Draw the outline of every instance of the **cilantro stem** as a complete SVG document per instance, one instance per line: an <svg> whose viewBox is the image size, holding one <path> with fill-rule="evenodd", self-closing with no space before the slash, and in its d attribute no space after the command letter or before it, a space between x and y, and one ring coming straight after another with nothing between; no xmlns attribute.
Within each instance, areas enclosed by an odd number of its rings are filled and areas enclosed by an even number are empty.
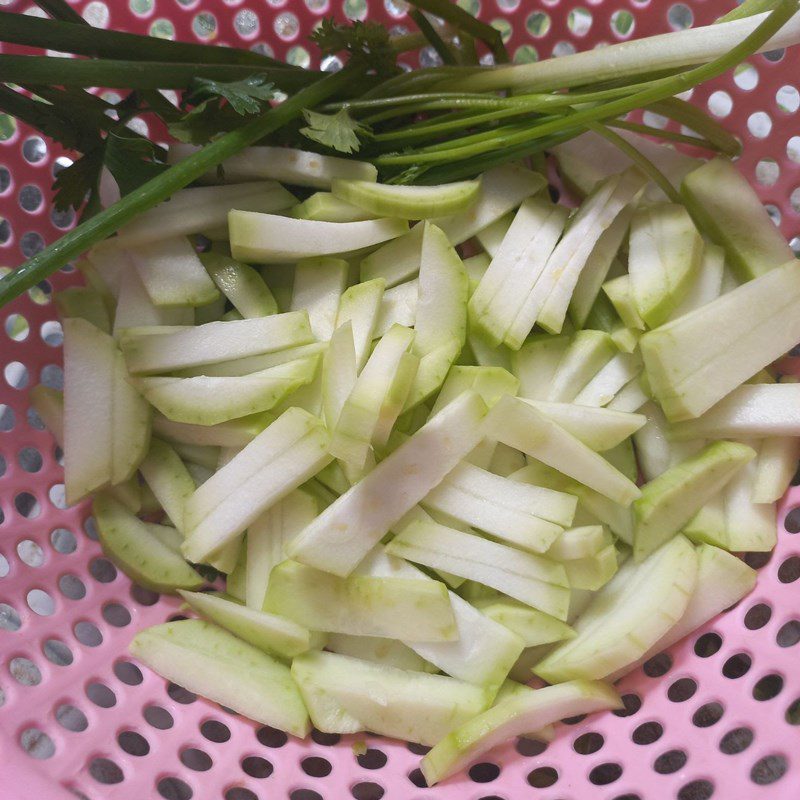
<svg viewBox="0 0 800 800"><path fill-rule="evenodd" d="M99 142L98 130L93 124L85 125L86 120L78 115L65 114L59 107L29 97L0 84L0 109L42 132L47 136L61 143L67 148L85 151Z"/></svg>
<svg viewBox="0 0 800 800"><path fill-rule="evenodd" d="M731 51L733 42L743 43L765 21L766 17L740 19L721 24L688 29L621 43L602 48L531 63L485 69L477 74L466 71L450 79L446 78L431 88L435 90L492 91L514 89L533 91L548 91L624 78L641 80L643 74L689 67L723 58ZM786 46L800 41L800 14L780 36L763 39L748 55L760 50ZM776 8L784 11L782 28L799 8L795 1L788 8L782 0Z"/></svg>
<svg viewBox="0 0 800 800"><path fill-rule="evenodd" d="M498 30L477 19L454 3L449 0L409 0L410 4L419 9L434 15L450 23L459 31L463 31L484 42L493 54L496 63L507 63L509 59L501 34Z"/></svg>
<svg viewBox="0 0 800 800"><path fill-rule="evenodd" d="M684 91L721 74L756 51L767 41L794 15L797 5L796 0L782 0L781 4L772 12L742 41L722 56L708 63L674 76L654 81L649 87L625 97L592 107L521 130L514 129L487 134L479 141L466 137L452 141L448 149L424 148L415 153L378 156L373 162L380 166L395 166L467 159L496 149L513 147L526 141L560 133L568 128L583 128L588 123L621 116L637 108L645 107Z"/></svg>
<svg viewBox="0 0 800 800"><path fill-rule="evenodd" d="M261 139L299 116L304 108L312 108L352 82L355 70L347 67L301 90L282 103L237 129L226 134L150 180L111 206L82 223L12 272L0 279L0 306L4 305L54 272L69 261L112 234L137 215L169 197L175 192L191 183L235 153Z"/></svg>
<svg viewBox="0 0 800 800"><path fill-rule="evenodd" d="M455 65L458 61L453 53L427 18L422 12L417 9L410 9L409 15L421 32L426 40L439 56L444 64Z"/></svg>
<svg viewBox="0 0 800 800"><path fill-rule="evenodd" d="M255 67L282 67L299 71L298 67L292 67L280 61L249 50L166 40L148 36L101 29L60 19L43 19L13 12L0 12L0 40L7 42L87 56L146 61L209 64L237 64ZM85 22L79 17L80 23Z"/></svg>
<svg viewBox="0 0 800 800"><path fill-rule="evenodd" d="M558 135L526 142L513 148L490 152L474 158L458 161L429 168L423 167L420 176L415 182L424 185L435 185L460 180L480 173L499 165L537 155L559 144L572 138L582 131L579 129L571 129Z"/></svg>
<svg viewBox="0 0 800 800"><path fill-rule="evenodd" d="M253 76L254 70L252 65L224 64L163 63L112 59L66 59L57 57L37 56L0 55L0 81L19 84L38 84L85 87L102 86L108 88L137 89L186 88L194 78L208 78L221 81L234 81ZM319 79L320 73L283 67L262 67L256 70L283 91L293 92Z"/></svg>
<svg viewBox="0 0 800 800"><path fill-rule="evenodd" d="M777 4L779 0L745 0L740 5L736 6L726 14L715 21L716 24L732 21L767 12L772 10Z"/></svg>
<svg viewBox="0 0 800 800"><path fill-rule="evenodd" d="M85 24L83 17L64 0L34 0L37 6L55 19L67 22L81 24Z"/></svg>
<svg viewBox="0 0 800 800"><path fill-rule="evenodd" d="M626 155L657 185L671 202L681 204L680 195L663 173L658 169L656 165L642 154L635 146L601 123L592 122L587 124L587 128L604 138Z"/></svg>
<svg viewBox="0 0 800 800"><path fill-rule="evenodd" d="M732 157L739 155L741 151L741 145L740 141L701 109L679 98L670 97L653 104L648 108L654 112L672 119L689 128L710 142L721 152Z"/></svg>
<svg viewBox="0 0 800 800"><path fill-rule="evenodd" d="M706 139L699 136L693 136L630 121L616 119L618 120L609 120L604 123L607 127L625 130L668 141L684 144L709 150L716 153L720 152L718 147Z"/></svg>

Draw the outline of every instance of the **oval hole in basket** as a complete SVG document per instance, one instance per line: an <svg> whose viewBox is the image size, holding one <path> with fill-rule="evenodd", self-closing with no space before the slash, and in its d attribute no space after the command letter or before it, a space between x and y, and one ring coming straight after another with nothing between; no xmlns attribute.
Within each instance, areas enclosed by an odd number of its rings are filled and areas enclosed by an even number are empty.
<svg viewBox="0 0 800 800"><path fill-rule="evenodd" d="M73 663L74 657L71 650L68 645L61 641L56 639L47 639L42 646L42 652L50 662L58 666L67 666Z"/></svg>
<svg viewBox="0 0 800 800"><path fill-rule="evenodd" d="M471 780L476 783L488 783L494 781L500 776L501 770L498 765L490 762L483 762L474 765L469 768L468 775Z"/></svg>
<svg viewBox="0 0 800 800"><path fill-rule="evenodd" d="M182 704L190 704L196 701L197 697L194 693L174 683L170 682L167 686L167 693L170 698L176 702Z"/></svg>
<svg viewBox="0 0 800 800"><path fill-rule="evenodd" d="M173 727L174 723L174 719L168 710L160 706L154 705L148 705L143 710L143 716L146 722L153 727L159 730L167 730Z"/></svg>
<svg viewBox="0 0 800 800"><path fill-rule="evenodd" d="M698 727L703 728L710 727L717 723L722 717L724 713L724 707L719 702L713 701L702 705L695 711L692 717L692 724Z"/></svg>
<svg viewBox="0 0 800 800"><path fill-rule="evenodd" d="M589 755L598 751L603 747L605 740L602 734L595 732L587 732L577 737L573 743L573 750L580 755Z"/></svg>
<svg viewBox="0 0 800 800"><path fill-rule="evenodd" d="M64 596L71 600L79 600L86 596L86 587L82 580L77 576L73 574L68 573L63 575L59 579L59 589Z"/></svg>
<svg viewBox="0 0 800 800"><path fill-rule="evenodd" d="M737 679L745 675L749 670L752 664L752 658L746 653L738 653L729 657L724 663L722 669L723 676L729 679Z"/></svg>
<svg viewBox="0 0 800 800"><path fill-rule="evenodd" d="M374 748L370 748L365 752L355 757L359 765L364 769L375 770L383 768L387 762L387 755L382 751Z"/></svg>
<svg viewBox="0 0 800 800"><path fill-rule="evenodd" d="M701 658L707 658L717 653L722 645L722 639L720 635L713 632L702 634L695 642L694 647L694 651L697 656Z"/></svg>
<svg viewBox="0 0 800 800"><path fill-rule="evenodd" d="M197 748L186 748L180 752L180 759L182 764L193 771L203 772L209 770L213 764L212 758L205 752Z"/></svg>
<svg viewBox="0 0 800 800"><path fill-rule="evenodd" d="M141 670L133 663L125 661L119 661L114 664L113 670L115 675L119 680L127 685L134 686L143 683L143 676Z"/></svg>
<svg viewBox="0 0 800 800"><path fill-rule="evenodd" d="M10 661L9 670L12 676L19 683L24 686L34 686L40 684L42 680L42 675L37 665L31 660L25 657L15 657Z"/></svg>
<svg viewBox="0 0 800 800"><path fill-rule="evenodd" d="M77 549L77 542L72 532L65 528L56 528L50 534L51 545L55 551L61 554L69 554L73 552Z"/></svg>
<svg viewBox="0 0 800 800"><path fill-rule="evenodd" d="M75 636L80 643L88 647L97 647L103 643L103 636L98 627L91 622L85 620L77 623L73 628Z"/></svg>
<svg viewBox="0 0 800 800"><path fill-rule="evenodd" d="M419 788L428 788L427 783L420 769L417 768L410 771L407 776L408 780L414 785Z"/></svg>
<svg viewBox="0 0 800 800"><path fill-rule="evenodd" d="M82 732L87 729L89 724L88 719L84 713L77 707L68 703L60 705L56 710L55 716L60 725L67 730L73 732Z"/></svg>
<svg viewBox="0 0 800 800"><path fill-rule="evenodd" d="M0 630L4 630L13 632L19 630L22 624L21 619L17 611L10 605L6 603L0 603Z"/></svg>
<svg viewBox="0 0 800 800"><path fill-rule="evenodd" d="M20 736L20 745L30 757L40 760L50 759L55 753L55 745L52 739L44 732L37 728L33 727L23 730Z"/></svg>
<svg viewBox="0 0 800 800"><path fill-rule="evenodd" d="M372 782L363 782L353 785L350 790L354 800L381 800L385 793L383 787L376 783Z"/></svg>
<svg viewBox="0 0 800 800"><path fill-rule="evenodd" d="M623 769L620 764L612 762L607 762L594 767L589 774L589 779L592 784L602 786L613 783L621 777L623 773Z"/></svg>
<svg viewBox="0 0 800 800"><path fill-rule="evenodd" d="M663 734L663 726L659 723L655 721L649 721L638 726L633 732L631 737L634 742L639 745L648 745L653 743L660 739Z"/></svg>
<svg viewBox="0 0 800 800"><path fill-rule="evenodd" d="M725 734L720 741L719 748L722 752L728 755L732 755L740 753L747 749L752 743L754 736L752 729L745 727L739 727L733 729Z"/></svg>
<svg viewBox="0 0 800 800"><path fill-rule="evenodd" d="M526 757L534 757L539 755L547 750L547 743L536 739L522 737L518 737L515 747L519 754ZM412 750L410 745L409 747L410 751L422 755L426 754L429 748L424 753L420 753L416 750Z"/></svg>
<svg viewBox="0 0 800 800"><path fill-rule="evenodd" d="M274 769L272 764L267 760L258 756L247 756L241 762L241 767L244 772L251 777L259 779L268 778L272 773Z"/></svg>
<svg viewBox="0 0 800 800"><path fill-rule="evenodd" d="M535 788L546 788L555 784L559 778L559 773L555 768L546 766L533 769L527 776L527 780L528 784Z"/></svg>
<svg viewBox="0 0 800 800"><path fill-rule="evenodd" d="M754 698L758 701L765 701L770 700L777 696L782 690L784 683L783 677L777 674L773 673L760 678L754 686L752 693Z"/></svg>
<svg viewBox="0 0 800 800"><path fill-rule="evenodd" d="M117 738L118 744L123 751L128 754L137 757L142 757L148 755L150 751L150 745L145 737L134 731L127 730L121 732Z"/></svg>
<svg viewBox="0 0 800 800"><path fill-rule="evenodd" d="M772 615L772 610L770 606L764 603L758 603L749 608L745 615L744 620L745 627L749 630L756 630L765 626L769 621Z"/></svg>
<svg viewBox="0 0 800 800"><path fill-rule="evenodd" d="M311 777L320 778L325 777L330 774L332 770L332 766L327 759L314 756L304 758L301 762L301 767L304 773Z"/></svg>
<svg viewBox="0 0 800 800"><path fill-rule="evenodd" d="M641 707L642 702L640 697L636 694L632 693L625 693L621 698L623 705L623 709L618 709L612 712L615 715L621 717L633 716Z"/></svg>
<svg viewBox="0 0 800 800"><path fill-rule="evenodd" d="M676 703L684 702L694 696L697 690L697 682L691 678L680 678L671 684L666 692L669 700Z"/></svg>
<svg viewBox="0 0 800 800"><path fill-rule="evenodd" d="M104 684L97 682L92 682L86 688L86 694L89 700L101 708L110 708L116 705L116 695L111 689Z"/></svg>
<svg viewBox="0 0 800 800"><path fill-rule="evenodd" d="M124 779L124 774L120 767L113 761L107 758L99 757L93 759L89 765L89 773L98 783L105 784L116 784L121 783Z"/></svg>
<svg viewBox="0 0 800 800"><path fill-rule="evenodd" d="M678 800L708 800L714 795L714 787L713 783L707 780L702 779L689 782L682 787L678 792L677 796Z"/></svg>
<svg viewBox="0 0 800 800"><path fill-rule="evenodd" d="M654 771L660 774L671 774L683 768L687 760L687 755L683 750L673 749L664 752L656 758L653 764Z"/></svg>
<svg viewBox="0 0 800 800"><path fill-rule="evenodd" d="M187 783L180 779L175 777L167 777L158 781L157 788L159 795L166 800L191 800L194 794L192 789Z"/></svg>
<svg viewBox="0 0 800 800"><path fill-rule="evenodd" d="M224 796L225 800L259 800L258 796L250 790L243 787L232 787L226 791Z"/></svg>
<svg viewBox="0 0 800 800"><path fill-rule="evenodd" d="M753 766L750 772L750 777L753 782L759 785L767 785L775 782L782 778L787 770L787 763L785 758L781 755L773 754L764 757L758 760Z"/></svg>
<svg viewBox="0 0 800 800"><path fill-rule="evenodd" d="M200 726L200 733L208 740L217 743L223 743L228 741L231 737L230 729L221 721L211 719L203 722ZM286 735L281 732L284 737L284 744L286 739Z"/></svg>
<svg viewBox="0 0 800 800"><path fill-rule="evenodd" d="M791 647L800 642L800 620L793 619L785 623L780 628L776 636L776 641L779 646L785 648Z"/></svg>

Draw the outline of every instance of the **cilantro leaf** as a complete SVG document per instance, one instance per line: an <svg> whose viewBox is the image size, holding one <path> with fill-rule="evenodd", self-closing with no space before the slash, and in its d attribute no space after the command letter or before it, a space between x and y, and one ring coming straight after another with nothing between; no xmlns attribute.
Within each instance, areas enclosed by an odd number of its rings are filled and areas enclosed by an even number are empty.
<svg viewBox="0 0 800 800"><path fill-rule="evenodd" d="M53 184L55 193L53 202L56 210L63 211L73 208L78 211L86 200L87 195L96 195L101 171L103 165L104 149L102 144L88 151L69 166L61 170L57 175Z"/></svg>
<svg viewBox="0 0 800 800"><path fill-rule="evenodd" d="M181 118L168 124L168 131L175 138L180 141L193 144L205 144L212 140L217 134L237 128L246 123L252 117L240 115L227 106L221 107L219 101L214 99L204 101L192 109Z"/></svg>
<svg viewBox="0 0 800 800"><path fill-rule="evenodd" d="M122 197L128 194L169 167L166 164L156 161L156 145L149 140L133 136L125 127L109 132L105 143L104 162L118 184Z"/></svg>
<svg viewBox="0 0 800 800"><path fill-rule="evenodd" d="M257 74L238 81L224 82L201 78L197 78L193 80L185 101L193 105L199 105L213 98L224 98L239 115L259 113L267 102L274 97L274 84L267 82L266 76Z"/></svg>
<svg viewBox="0 0 800 800"><path fill-rule="evenodd" d="M389 31L380 23L356 21L350 25L343 25L330 18L322 20L320 24L310 37L311 41L316 44L324 55L332 55L345 50L352 58L361 59L380 76L388 76L396 74L400 71L396 64L396 54L391 45Z"/></svg>
<svg viewBox="0 0 800 800"><path fill-rule="evenodd" d="M352 119L346 109L342 109L335 114L328 115L304 109L303 114L309 126L301 129L300 133L308 138L337 151L349 154L358 151L360 147L359 134L363 135L368 133L368 128L362 124Z"/></svg>

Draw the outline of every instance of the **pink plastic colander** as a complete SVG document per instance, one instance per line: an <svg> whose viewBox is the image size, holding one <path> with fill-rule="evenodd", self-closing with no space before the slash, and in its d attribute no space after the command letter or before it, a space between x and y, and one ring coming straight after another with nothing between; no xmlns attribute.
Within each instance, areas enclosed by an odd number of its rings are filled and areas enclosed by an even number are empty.
<svg viewBox="0 0 800 800"><path fill-rule="evenodd" d="M316 733L305 743L264 728L142 670L127 656L127 644L138 629L174 617L179 603L133 586L101 553L87 504L65 507L60 452L30 406L27 392L38 383L61 387L61 335L51 293L79 281L74 269L66 269L0 312L0 700L0 800L118 799L217 800L422 800L426 798L580 800L797 800L800 796L800 538L800 486L791 490L780 506L778 548L771 554L747 558L760 571L757 589L739 605L620 682L626 710L567 721L549 746L522 739L491 753L484 763L434 789L427 789L417 768L421 748L373 736L334 736ZM304 38L322 15L379 20L390 26L410 26L402 0L69 0L94 25L173 38L257 46L302 66L317 63ZM800 257L800 50L755 56L733 74L694 90L691 100L721 118L746 143L739 164ZM730 6L730 0L582 0L459 0L464 7L501 27L514 60L529 60L712 21ZM72 224L71 216L52 212L49 201L53 170L66 157L38 135L0 114L0 266L14 267ZM0 0L5 11L41 13L26 0Z"/></svg>

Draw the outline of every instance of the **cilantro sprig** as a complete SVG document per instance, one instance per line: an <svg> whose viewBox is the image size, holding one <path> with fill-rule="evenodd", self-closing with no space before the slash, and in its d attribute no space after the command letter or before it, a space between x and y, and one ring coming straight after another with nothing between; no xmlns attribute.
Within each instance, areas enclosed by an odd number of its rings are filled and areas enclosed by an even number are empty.
<svg viewBox="0 0 800 800"><path fill-rule="evenodd" d="M358 152L361 146L360 136L368 135L369 129L363 124L353 119L345 108L332 115L325 114L305 109L303 115L309 125L300 129L300 133L309 139L339 152L350 154Z"/></svg>

